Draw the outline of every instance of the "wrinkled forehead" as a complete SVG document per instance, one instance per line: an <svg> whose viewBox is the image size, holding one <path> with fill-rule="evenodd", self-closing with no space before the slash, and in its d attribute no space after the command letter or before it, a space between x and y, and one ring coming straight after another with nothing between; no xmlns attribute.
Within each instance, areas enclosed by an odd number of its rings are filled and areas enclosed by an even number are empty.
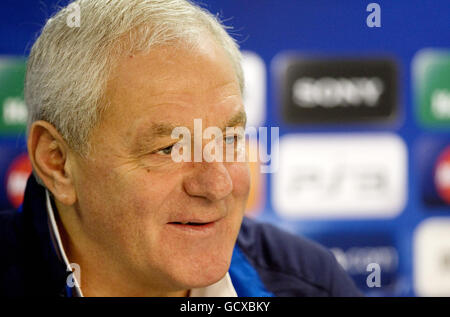
<svg viewBox="0 0 450 317"><path fill-rule="evenodd" d="M108 106L104 114L103 121L118 129L125 129L127 134L135 134L145 128L155 131L165 131L171 127L180 126L192 127L194 119L198 118L202 119L205 126L223 126L239 117L239 121L245 123L245 115L239 83L231 61L224 50L211 39L207 39L199 45L194 47L176 46L159 46L144 54L137 54L125 56L120 59L108 83L106 94Z"/></svg>

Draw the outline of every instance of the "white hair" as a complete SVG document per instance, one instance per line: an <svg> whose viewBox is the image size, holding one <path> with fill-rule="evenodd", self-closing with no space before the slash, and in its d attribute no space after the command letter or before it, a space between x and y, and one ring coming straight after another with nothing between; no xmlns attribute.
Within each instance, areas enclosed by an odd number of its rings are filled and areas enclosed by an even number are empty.
<svg viewBox="0 0 450 317"><path fill-rule="evenodd" d="M225 51L231 60L242 92L244 83L239 48L219 19L204 9L186 0L78 0L62 9L49 19L33 46L28 60L25 84L25 101L29 110L28 130L35 120L44 120L52 124L59 132L71 148L81 155L86 155L89 151L89 135L99 119L101 113L108 105L104 98L108 78L118 57L147 51L156 45L182 42L193 45L208 33ZM80 10L80 27L70 27L67 22L67 18L75 4Z"/></svg>

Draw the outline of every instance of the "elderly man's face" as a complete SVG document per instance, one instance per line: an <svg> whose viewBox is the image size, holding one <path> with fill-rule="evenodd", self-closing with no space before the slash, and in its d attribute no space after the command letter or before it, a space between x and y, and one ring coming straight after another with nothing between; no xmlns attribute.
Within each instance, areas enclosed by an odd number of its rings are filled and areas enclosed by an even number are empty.
<svg viewBox="0 0 450 317"><path fill-rule="evenodd" d="M205 286L217 281L227 272L236 238L240 227L248 194L250 181L247 164L235 162L225 163L187 162L175 163L170 156L170 146L177 142L170 137L172 126L185 126L193 132L194 118L202 119L203 129L210 126L225 127L230 120L236 125L242 125L243 104L237 79L229 59L223 50L212 41L204 41L200 47L188 49L165 47L154 48L148 55L126 56L120 61L108 84L107 99L110 103L100 122L91 135L92 153L88 159L76 161L74 178L77 195L77 208L83 223L85 235L102 249L130 275L130 281L164 289L176 290ZM181 222L196 222L204 225L182 225Z"/></svg>

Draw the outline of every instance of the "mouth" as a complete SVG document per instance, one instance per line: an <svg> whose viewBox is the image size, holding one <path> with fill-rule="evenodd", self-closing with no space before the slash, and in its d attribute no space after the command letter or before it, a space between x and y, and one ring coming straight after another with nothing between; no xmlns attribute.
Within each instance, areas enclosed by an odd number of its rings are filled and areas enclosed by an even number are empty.
<svg viewBox="0 0 450 317"><path fill-rule="evenodd" d="M203 222L205 223L199 222L171 222L168 224L174 224L187 225L198 226L205 225L213 222Z"/></svg>
<svg viewBox="0 0 450 317"><path fill-rule="evenodd" d="M212 231L216 226L218 221L203 222L195 221L189 221L187 222L171 222L167 223L170 227L190 233L207 233Z"/></svg>

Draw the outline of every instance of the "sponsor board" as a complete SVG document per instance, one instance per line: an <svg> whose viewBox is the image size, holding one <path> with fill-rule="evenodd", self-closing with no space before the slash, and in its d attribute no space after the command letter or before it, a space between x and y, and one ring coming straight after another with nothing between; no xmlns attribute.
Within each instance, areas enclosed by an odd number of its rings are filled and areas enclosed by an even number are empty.
<svg viewBox="0 0 450 317"><path fill-rule="evenodd" d="M23 94L23 86L25 75L26 63L23 59L9 58L0 58L0 134L12 134L24 132L26 130L27 116L27 108L24 101Z"/></svg>
<svg viewBox="0 0 450 317"><path fill-rule="evenodd" d="M329 248L345 271L350 275L359 289L368 295L371 292L380 292L389 293L394 296L403 286L399 285L398 273L400 260L397 248L395 246L391 235L384 232L375 232L368 234L341 232L327 232L313 235L309 237ZM374 263L380 267L379 276L379 283L376 285L372 285L370 275L372 271L371 268Z"/></svg>
<svg viewBox="0 0 450 317"><path fill-rule="evenodd" d="M435 136L436 137L422 137L419 141L416 150L416 159L419 167L420 179L420 191L423 204L428 208L434 209L439 208L450 209L450 142L448 138Z"/></svg>
<svg viewBox="0 0 450 317"><path fill-rule="evenodd" d="M247 126L258 127L262 126L265 120L266 110L266 68L262 58L254 52L248 51L242 51L242 67L244 72L245 84L243 98L247 116Z"/></svg>
<svg viewBox="0 0 450 317"><path fill-rule="evenodd" d="M272 174L272 199L275 211L282 216L292 218L312 218L321 219L344 218L393 218L403 211L407 198L407 148L404 142L399 136L391 134L291 134L282 137L280 141L279 156L279 169L277 173Z"/></svg>
<svg viewBox="0 0 450 317"><path fill-rule="evenodd" d="M428 127L450 128L450 51L444 51L429 49L423 49L416 54L413 60L412 69L414 88L413 86L414 96L414 100L416 107L416 113L420 122L424 125Z"/></svg>
<svg viewBox="0 0 450 317"><path fill-rule="evenodd" d="M414 233L414 289L417 296L450 296L450 218L440 217L434 217L425 220L419 224Z"/></svg>
<svg viewBox="0 0 450 317"><path fill-rule="evenodd" d="M395 119L398 111L397 98L397 68L393 61L385 59L317 58L312 58L289 56L278 56L274 65L279 78L280 94L284 121L297 124L322 123L329 123L333 124L357 122L389 122Z"/></svg>

